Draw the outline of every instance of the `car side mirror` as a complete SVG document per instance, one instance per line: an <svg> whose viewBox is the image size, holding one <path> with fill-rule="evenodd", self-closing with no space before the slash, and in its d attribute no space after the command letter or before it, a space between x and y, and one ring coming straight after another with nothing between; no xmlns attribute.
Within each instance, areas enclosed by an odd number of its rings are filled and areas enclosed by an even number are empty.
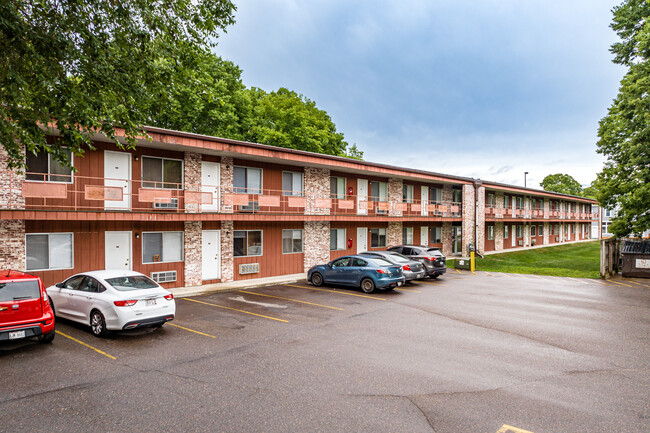
<svg viewBox="0 0 650 433"><path fill-rule="evenodd" d="M332 263L328 263L328 265L326 265L330 268L333 268L334 267Z"/></svg>
<svg viewBox="0 0 650 433"><path fill-rule="evenodd" d="M62 282L56 283L55 287L56 286L58 288L63 288L63 283Z"/></svg>

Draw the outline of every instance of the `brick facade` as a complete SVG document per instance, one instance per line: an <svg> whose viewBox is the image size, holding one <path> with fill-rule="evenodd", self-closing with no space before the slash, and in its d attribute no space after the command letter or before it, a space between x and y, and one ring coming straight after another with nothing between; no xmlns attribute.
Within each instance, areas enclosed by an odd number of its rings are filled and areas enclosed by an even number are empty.
<svg viewBox="0 0 650 433"><path fill-rule="evenodd" d="M13 170L9 170L7 163L8 159L8 154L3 146L0 146L0 172L8 171L7 175L3 174L0 178L0 209L23 209L25 206L25 200L22 196L22 183L25 179L24 174L19 174Z"/></svg>
<svg viewBox="0 0 650 433"><path fill-rule="evenodd" d="M304 224L303 251L304 251L304 271L307 272L313 265L328 263L330 260L330 223L327 221L306 221Z"/></svg>
<svg viewBox="0 0 650 433"><path fill-rule="evenodd" d="M544 222L543 225L543 244L545 245L547 245L551 242L549 242L550 236L550 223L548 222Z"/></svg>
<svg viewBox="0 0 650 433"><path fill-rule="evenodd" d="M451 184L444 184L442 190L442 198L443 202L451 202L453 198L453 188Z"/></svg>
<svg viewBox="0 0 650 433"><path fill-rule="evenodd" d="M452 222L442 222L442 251L443 255L448 256L452 255Z"/></svg>
<svg viewBox="0 0 650 433"><path fill-rule="evenodd" d="M496 221L495 224L495 251L502 251L504 248L504 223L501 221Z"/></svg>
<svg viewBox="0 0 650 433"><path fill-rule="evenodd" d="M197 286L202 284L202 221L184 221L184 286Z"/></svg>
<svg viewBox="0 0 650 433"><path fill-rule="evenodd" d="M316 208L316 199L329 199L330 195L330 170L310 167L306 167L304 170L304 191L307 198L307 203L305 209L305 214L316 215L330 215L330 208Z"/></svg>
<svg viewBox="0 0 650 433"><path fill-rule="evenodd" d="M395 178L390 178L387 185L388 193L388 200L397 203L401 203L403 199L403 180ZM392 208L388 211L390 216L402 216L403 212L395 209L396 208ZM401 239L401 232L400 237Z"/></svg>
<svg viewBox="0 0 650 433"><path fill-rule="evenodd" d="M200 153L186 152L184 154L184 187L186 191L190 191L197 192L201 190L201 165L202 157ZM195 213L199 211L199 205L193 203L191 204L186 204L186 208L188 212Z"/></svg>
<svg viewBox="0 0 650 433"><path fill-rule="evenodd" d="M387 236L387 247L397 246L402 244L402 235L403 223L396 221L388 221Z"/></svg>
<svg viewBox="0 0 650 433"><path fill-rule="evenodd" d="M473 185L463 185L462 196L463 200L462 205L464 211L462 217L462 257L468 257L467 244L472 243L476 245L474 239L475 219L474 210L473 212L475 201L475 191Z"/></svg>
<svg viewBox="0 0 650 433"><path fill-rule="evenodd" d="M234 178L233 158L229 157L221 157L220 178L221 194L233 193ZM224 204L221 208L221 211L225 213L233 213L233 206Z"/></svg>
<svg viewBox="0 0 650 433"><path fill-rule="evenodd" d="M0 220L0 269L7 269L24 270L26 266L25 226L24 220Z"/></svg>
<svg viewBox="0 0 650 433"><path fill-rule="evenodd" d="M233 246L234 232L233 234L234 225L233 221L221 221L221 281L226 282L233 281L234 277L234 267Z"/></svg>
<svg viewBox="0 0 650 433"><path fill-rule="evenodd" d="M478 211L476 224L477 228L476 250L482 254L485 252L485 187L479 187L476 192L477 196L476 200L477 200Z"/></svg>

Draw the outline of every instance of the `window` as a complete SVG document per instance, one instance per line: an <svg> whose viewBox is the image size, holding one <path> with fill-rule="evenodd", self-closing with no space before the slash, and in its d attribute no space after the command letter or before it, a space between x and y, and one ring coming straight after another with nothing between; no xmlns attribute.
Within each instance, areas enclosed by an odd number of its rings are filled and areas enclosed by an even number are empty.
<svg viewBox="0 0 650 433"><path fill-rule="evenodd" d="M254 256L262 256L262 233L261 229L256 231L234 231L233 253L235 257Z"/></svg>
<svg viewBox="0 0 650 433"><path fill-rule="evenodd" d="M517 225L516 228L516 237L519 238L523 237L523 226L521 225Z"/></svg>
<svg viewBox="0 0 650 433"><path fill-rule="evenodd" d="M31 152L26 152L26 179L33 181L45 181L54 182L73 183L72 169L61 164L50 154L46 152L40 152L35 155ZM70 150L63 148L62 152L66 154L71 164L73 161Z"/></svg>
<svg viewBox="0 0 650 433"><path fill-rule="evenodd" d="M488 199L487 203L488 207L496 207L496 199L495 194L491 193L488 194Z"/></svg>
<svg viewBox="0 0 650 433"><path fill-rule="evenodd" d="M430 230L430 243L442 243L441 236L441 227L430 227L429 232Z"/></svg>
<svg viewBox="0 0 650 433"><path fill-rule="evenodd" d="M387 201L387 182L382 182L370 181L370 192L371 200L376 201Z"/></svg>
<svg viewBox="0 0 650 433"><path fill-rule="evenodd" d="M335 267L346 267L350 265L350 259L349 257L345 257L336 260L332 262L332 266Z"/></svg>
<svg viewBox="0 0 650 433"><path fill-rule="evenodd" d="M303 174L298 172L283 172L282 175L283 182L282 187L283 190L282 195L287 196L303 196Z"/></svg>
<svg viewBox="0 0 650 433"><path fill-rule="evenodd" d="M539 225L538 228L538 236L543 236L544 232L543 231L543 225Z"/></svg>
<svg viewBox="0 0 650 433"><path fill-rule="evenodd" d="M303 253L303 231L299 229L297 230L282 230L282 244L283 254L299 253Z"/></svg>
<svg viewBox="0 0 650 433"><path fill-rule="evenodd" d="M494 240L494 226L490 225L488 226L487 227L487 239L490 240Z"/></svg>
<svg viewBox="0 0 650 433"><path fill-rule="evenodd" d="M429 201L432 203L441 203L442 201L442 188L432 187L430 188L429 189Z"/></svg>
<svg viewBox="0 0 650 433"><path fill-rule="evenodd" d="M345 185L346 187L346 179L341 177L330 177L330 199L346 199Z"/></svg>
<svg viewBox="0 0 650 433"><path fill-rule="evenodd" d="M337 229L330 229L330 250L334 251L339 250L346 250L346 228L339 228Z"/></svg>
<svg viewBox="0 0 650 433"><path fill-rule="evenodd" d="M458 188L453 188L452 191L452 201L456 203L461 203L462 201L462 190Z"/></svg>
<svg viewBox="0 0 650 433"><path fill-rule="evenodd" d="M142 263L171 262L178 262L183 261L183 232L146 232L142 233Z"/></svg>
<svg viewBox="0 0 650 433"><path fill-rule="evenodd" d="M504 239L508 239L509 237L509 227L508 225L504 225Z"/></svg>
<svg viewBox="0 0 650 433"><path fill-rule="evenodd" d="M403 244L410 245L414 244L413 243L413 228L411 227L403 227L402 236L403 234Z"/></svg>
<svg viewBox="0 0 650 433"><path fill-rule="evenodd" d="M370 229L371 239L371 248L386 247L386 235L387 229L383 228L379 228L375 229Z"/></svg>
<svg viewBox="0 0 650 433"><path fill-rule="evenodd" d="M531 198L533 199L530 199L530 207L532 210L536 210L537 208L537 200L535 198Z"/></svg>
<svg viewBox="0 0 650 433"><path fill-rule="evenodd" d="M182 189L183 175L183 161L179 160L142 156L142 187L147 188Z"/></svg>
<svg viewBox="0 0 650 433"><path fill-rule="evenodd" d="M574 234L575 232L575 225L573 224L571 224L571 234Z"/></svg>
<svg viewBox="0 0 650 433"><path fill-rule="evenodd" d="M511 204L511 200L510 196L506 195L504 197L504 207L507 208L505 209L510 208Z"/></svg>
<svg viewBox="0 0 650 433"><path fill-rule="evenodd" d="M234 167L233 179L234 193L251 194L262 194L262 169L257 168L241 167Z"/></svg>
<svg viewBox="0 0 650 433"><path fill-rule="evenodd" d="M555 226L554 224L554 229L553 234L557 235L561 234L560 233L559 225L557 223Z"/></svg>
<svg viewBox="0 0 650 433"><path fill-rule="evenodd" d="M47 233L43 234L26 234L26 271L42 270L69 269L73 268L73 233Z"/></svg>
<svg viewBox="0 0 650 433"><path fill-rule="evenodd" d="M413 203L414 186L412 185L403 185L403 202L406 203Z"/></svg>
<svg viewBox="0 0 650 433"><path fill-rule="evenodd" d="M359 258L352 258L351 261L351 266L354 267L365 267L369 264L366 261Z"/></svg>
<svg viewBox="0 0 650 433"><path fill-rule="evenodd" d="M535 237L537 236L536 231L536 225L535 227L534 225L530 227L530 233L531 237Z"/></svg>
<svg viewBox="0 0 650 433"><path fill-rule="evenodd" d="M523 198L518 196L517 198L516 196L516 208L519 209L523 209Z"/></svg>

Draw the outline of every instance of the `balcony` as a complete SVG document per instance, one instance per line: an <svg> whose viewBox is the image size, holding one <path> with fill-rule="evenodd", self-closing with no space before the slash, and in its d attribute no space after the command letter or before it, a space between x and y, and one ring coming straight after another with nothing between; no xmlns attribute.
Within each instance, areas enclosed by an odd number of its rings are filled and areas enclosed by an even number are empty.
<svg viewBox="0 0 650 433"><path fill-rule="evenodd" d="M485 218L489 220L498 219L519 219L542 220L550 220L567 219L577 221L590 221L598 218L598 213L589 213L567 212L555 210L550 210L546 211L541 209L510 208L499 207L495 205L486 204L485 211Z"/></svg>

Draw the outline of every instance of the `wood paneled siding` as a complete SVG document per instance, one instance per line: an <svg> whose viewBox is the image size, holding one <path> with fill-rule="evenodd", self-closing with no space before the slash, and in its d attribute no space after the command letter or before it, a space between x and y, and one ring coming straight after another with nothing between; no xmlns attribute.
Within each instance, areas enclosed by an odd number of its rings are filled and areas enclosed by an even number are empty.
<svg viewBox="0 0 650 433"><path fill-rule="evenodd" d="M283 223L284 222L271 223L249 222L234 222L234 231L243 230L262 230L262 256L238 257L234 257L234 279L239 280L259 278L299 273L304 272L304 253L299 253L283 254L282 247L282 229L289 229L303 230L304 237L304 228L303 223L299 222ZM240 275L239 270L239 264L259 263L260 267L260 273Z"/></svg>
<svg viewBox="0 0 650 433"><path fill-rule="evenodd" d="M159 231L184 231L183 222L158 222L154 223L144 222L78 222L26 221L26 234L33 233L46 233L69 232L73 233L74 252L73 269L32 272L42 278L46 286L50 286L67 278L77 273L105 269L105 231L132 231L132 270L151 276L151 272L168 271L177 271L177 282L163 283L162 286L168 288L184 286L184 262L142 264L142 232ZM139 233L139 240L134 236Z"/></svg>

